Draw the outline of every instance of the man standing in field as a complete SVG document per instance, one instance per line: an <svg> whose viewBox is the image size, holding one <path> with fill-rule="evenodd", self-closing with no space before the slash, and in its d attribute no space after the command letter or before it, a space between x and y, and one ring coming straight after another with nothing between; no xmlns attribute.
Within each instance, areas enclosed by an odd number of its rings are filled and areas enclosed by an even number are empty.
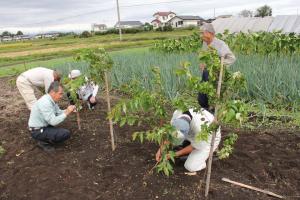
<svg viewBox="0 0 300 200"><path fill-rule="evenodd" d="M34 87L43 88L46 94L50 84L54 81L58 81L60 80L60 76L57 71L41 67L37 67L24 72L20 75L18 77L16 83L18 89L20 93L24 99L27 106L29 110L31 110L33 105L37 100L37 99L34 93Z"/></svg>
<svg viewBox="0 0 300 200"><path fill-rule="evenodd" d="M67 116L73 112L76 106L72 105L68 106L66 110L61 110L56 103L62 99L63 93L63 88L58 81L55 81L50 84L48 91L48 94L46 94L39 99L33 106L31 111L29 120L28 124L31 135L34 139L38 141L38 145L46 151L50 151L54 150L53 144L64 142L66 140L70 137L70 131L66 129L54 127L59 124L65 120Z"/></svg>
<svg viewBox="0 0 300 200"><path fill-rule="evenodd" d="M175 150L175 156L180 157L188 155L187 159L185 162L184 167L190 172L194 172L199 171L206 168L206 161L209 156L211 140L211 135L209 136L207 141L197 141L196 137L201 131L201 126L205 124L210 125L214 120L214 116L209 112L202 108L199 112L194 112L193 109L189 109L189 111L184 112L177 110L173 114L171 121L172 126L176 127L177 133L177 137L182 144L178 146ZM221 138L221 132L219 127L216 136L214 146L214 152L219 145ZM161 149L159 148L156 154L156 161L161 161Z"/></svg>
<svg viewBox="0 0 300 200"><path fill-rule="evenodd" d="M206 23L201 27L200 32L203 42L202 50L207 50L209 46L212 47L217 50L217 52L220 58L223 56L224 60L223 64L229 66L227 65L232 65L235 61L236 59L234 55L225 42L215 37L215 30L212 24L208 23ZM209 110L208 99L207 95L199 92L198 97L198 102L201 107L205 109ZM199 67L202 72L202 81L205 82L209 80L209 74L205 64L204 63L200 63Z"/></svg>

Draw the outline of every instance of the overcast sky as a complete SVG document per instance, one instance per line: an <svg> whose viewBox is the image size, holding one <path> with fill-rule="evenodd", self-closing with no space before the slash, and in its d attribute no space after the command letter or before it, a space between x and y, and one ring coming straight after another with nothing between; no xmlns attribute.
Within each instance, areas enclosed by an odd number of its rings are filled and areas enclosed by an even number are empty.
<svg viewBox="0 0 300 200"><path fill-rule="evenodd" d="M21 29L24 33L35 32L60 31L68 31L91 30L91 23L103 23L112 26L117 22L116 0L0 0L0 32L7 30L14 32ZM197 15L206 19L214 16L214 7L216 16L226 14L230 14L237 15L241 10L246 9L254 11L259 7L266 4L272 7L273 11L273 16L280 15L296 15L300 10L300 0L253 0L249 1L237 0L147 0L119 0L121 17L121 20L138 20L144 22L151 22L153 19L152 15L158 11L172 11L179 15Z"/></svg>

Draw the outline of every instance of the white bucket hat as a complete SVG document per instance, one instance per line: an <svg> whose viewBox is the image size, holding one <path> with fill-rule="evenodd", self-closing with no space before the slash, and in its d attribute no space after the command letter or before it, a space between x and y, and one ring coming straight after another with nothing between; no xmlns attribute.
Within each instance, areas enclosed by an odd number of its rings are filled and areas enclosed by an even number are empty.
<svg viewBox="0 0 300 200"><path fill-rule="evenodd" d="M181 118L179 118L175 119L172 123L172 124L176 129L179 137L183 137L181 136L187 137L190 130L190 126L189 122L188 122L185 120Z"/></svg>
<svg viewBox="0 0 300 200"><path fill-rule="evenodd" d="M68 77L71 79L79 77L81 74L80 70L73 70L69 73Z"/></svg>

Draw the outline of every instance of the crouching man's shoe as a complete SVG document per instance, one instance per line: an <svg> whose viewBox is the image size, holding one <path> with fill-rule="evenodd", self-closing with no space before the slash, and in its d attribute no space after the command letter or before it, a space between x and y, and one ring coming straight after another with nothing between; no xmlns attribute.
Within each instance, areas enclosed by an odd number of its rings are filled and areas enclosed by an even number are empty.
<svg viewBox="0 0 300 200"><path fill-rule="evenodd" d="M55 147L51 145L53 144L51 144L46 142L38 141L37 146L41 148L43 150L47 152L54 152L55 151Z"/></svg>

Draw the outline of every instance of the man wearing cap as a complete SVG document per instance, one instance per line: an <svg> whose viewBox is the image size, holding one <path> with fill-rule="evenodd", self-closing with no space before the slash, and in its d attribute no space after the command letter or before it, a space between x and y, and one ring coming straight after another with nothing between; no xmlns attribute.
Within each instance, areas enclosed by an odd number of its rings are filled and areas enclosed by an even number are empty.
<svg viewBox="0 0 300 200"><path fill-rule="evenodd" d="M205 23L201 28L201 36L203 41L202 50L207 50L208 46L212 47L217 50L217 52L220 58L223 57L224 59L224 66L228 66L234 63L236 59L234 55L225 42L215 37L215 30L212 24L208 23ZM207 95L199 92L198 97L198 101L200 106L208 110L209 108ZM208 81L209 77L209 74L204 63L200 63L199 67L202 71L202 81L204 82Z"/></svg>
<svg viewBox="0 0 300 200"><path fill-rule="evenodd" d="M29 110L31 110L33 105L37 100L37 99L34 93L34 87L43 88L46 94L47 92L50 84L54 81L58 81L60 80L60 76L58 72L57 71L41 67L37 67L24 72L20 75L18 77L16 83L17 87L25 102Z"/></svg>
<svg viewBox="0 0 300 200"><path fill-rule="evenodd" d="M211 136L209 136L207 141L197 141L196 138L197 134L201 132L201 126L204 124L210 125L214 120L214 116L209 112L202 108L199 112L194 112L192 108L188 111L184 112L177 110L173 113L173 116L171 120L171 124L176 128L177 132L177 136L180 141L185 141L181 149L175 152L175 156L179 157L187 155L189 156L185 162L184 167L190 172L194 172L202 170L206 167L206 161L209 156ZM214 152L220 143L221 137L220 127L217 132L215 141L214 146ZM160 161L161 157L161 153L160 148L156 154L156 161Z"/></svg>
<svg viewBox="0 0 300 200"><path fill-rule="evenodd" d="M73 112L76 106L72 105L68 106L66 110L61 110L57 104L61 99L63 95L63 88L58 81L55 81L50 84L48 91L48 94L46 94L39 99L32 107L28 124L31 135L34 139L38 141L38 146L39 146L46 151L50 151L54 150L53 144L64 142L70 137L70 131L66 129L54 127L59 124L65 120L67 116Z"/></svg>
<svg viewBox="0 0 300 200"><path fill-rule="evenodd" d="M77 92L77 97L82 100L87 102L89 109L94 109L94 108L97 103L96 96L98 92L99 86L88 80L86 76L85 79L86 83L82 86L81 86ZM69 78L71 79L75 79L82 75L81 74L80 70L72 70L69 74ZM70 98L70 103L74 105L74 103L70 97L70 93L67 93L69 100Z"/></svg>

